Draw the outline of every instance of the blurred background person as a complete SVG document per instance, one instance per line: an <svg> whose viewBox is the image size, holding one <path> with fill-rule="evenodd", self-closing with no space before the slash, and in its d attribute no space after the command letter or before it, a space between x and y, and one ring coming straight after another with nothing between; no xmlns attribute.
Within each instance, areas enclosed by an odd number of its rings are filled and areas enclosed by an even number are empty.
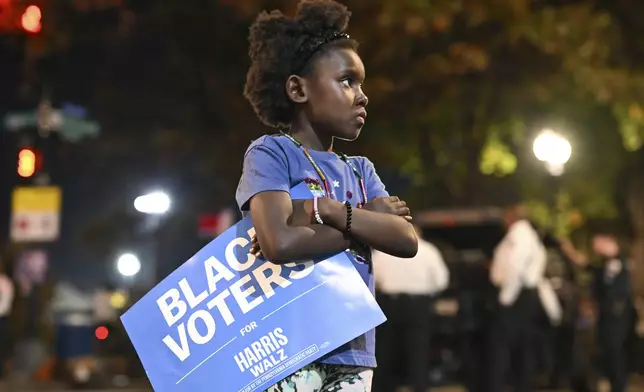
<svg viewBox="0 0 644 392"><path fill-rule="evenodd" d="M49 321L47 316L47 312L52 295L51 285L47 281L47 269L48 265L43 251L22 251L16 260L15 268L16 296L12 313L12 324L13 332L12 336L14 349L12 365L12 376L19 384L31 382L38 371L45 363L51 350Z"/></svg>
<svg viewBox="0 0 644 392"><path fill-rule="evenodd" d="M626 391L628 375L626 344L632 324L633 310L633 304L628 264L628 260L621 248L616 237L606 230L598 230L592 238L592 249L598 260L596 264L590 264L589 259L582 254L573 249L570 243L566 244L569 253L574 255L573 261L590 272L592 277L591 292L596 305L598 315L597 326L597 335L600 352L603 373L610 383L612 392L622 392Z"/></svg>
<svg viewBox="0 0 644 392"><path fill-rule="evenodd" d="M91 357L94 341L93 333L95 325L93 298L73 285L67 282L59 282L54 289L54 294L49 306L53 316L55 331L55 356L57 360L57 375L66 381L83 383L88 381L90 377L90 367L85 359ZM77 367L79 363L83 365Z"/></svg>
<svg viewBox="0 0 644 392"><path fill-rule="evenodd" d="M378 303L387 317L387 321L377 329L377 354L378 367L374 376L374 392L393 392L399 383L396 375L399 363L404 362L408 377L408 383L414 392L425 392L428 386L429 354L431 335L432 297L446 289L449 284L449 272L439 251L434 245L422 239L422 230L415 226L419 242L418 252L414 258L404 259L396 257L377 251L373 255L373 265L375 277Z"/></svg>
<svg viewBox="0 0 644 392"><path fill-rule="evenodd" d="M509 382L516 392L532 391L532 383L534 352L531 347L534 336L534 329L539 313L539 287L542 283L546 264L546 251L537 232L528 220L526 211L519 205L507 209L504 219L508 229L507 233L495 250L490 271L491 282L498 288L498 308L490 329L490 357L489 391L503 391L506 384L506 376L510 364L512 364L512 376Z"/></svg>

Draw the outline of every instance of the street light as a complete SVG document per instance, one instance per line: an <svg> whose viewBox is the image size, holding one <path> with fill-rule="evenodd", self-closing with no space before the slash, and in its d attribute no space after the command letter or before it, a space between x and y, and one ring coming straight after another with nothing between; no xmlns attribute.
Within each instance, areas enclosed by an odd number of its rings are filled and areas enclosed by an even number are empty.
<svg viewBox="0 0 644 392"><path fill-rule="evenodd" d="M559 176L563 174L565 165L571 157L572 150L570 142L562 136L549 129L545 129L538 135L533 144L533 151L537 160L544 162L548 171L554 176Z"/></svg>
<svg viewBox="0 0 644 392"><path fill-rule="evenodd" d="M141 264L137 256L131 253L125 253L118 257L117 264L117 269L120 274L125 277L130 277L134 276L140 272L141 268Z"/></svg>
<svg viewBox="0 0 644 392"><path fill-rule="evenodd" d="M155 191L136 197L134 201L134 208L139 212L148 215L141 224L140 232L144 237L149 253L148 257L150 269L150 276L155 284L158 280L159 265L158 254L158 248L160 244L157 236L158 230L165 214L171 209L171 201L170 197L167 193L160 191Z"/></svg>
<svg viewBox="0 0 644 392"><path fill-rule="evenodd" d="M139 196L134 200L134 206L136 210L140 212L145 214L156 215L160 215L164 214L169 211L171 205L171 201L169 196L166 193L159 191L154 192Z"/></svg>

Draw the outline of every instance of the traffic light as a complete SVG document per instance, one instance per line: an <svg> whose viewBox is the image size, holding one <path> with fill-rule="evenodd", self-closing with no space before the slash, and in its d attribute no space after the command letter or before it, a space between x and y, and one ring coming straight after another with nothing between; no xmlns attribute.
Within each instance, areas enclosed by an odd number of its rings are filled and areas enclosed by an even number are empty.
<svg viewBox="0 0 644 392"><path fill-rule="evenodd" d="M28 148L24 148L19 151L18 156L18 163L17 172L21 177L26 178L33 176L36 170L36 154L33 149Z"/></svg>
<svg viewBox="0 0 644 392"><path fill-rule="evenodd" d="M37 33L41 31L42 27L41 21L42 15L41 9L35 5L29 5L26 9L22 15L21 20L21 25L24 30L31 33Z"/></svg>

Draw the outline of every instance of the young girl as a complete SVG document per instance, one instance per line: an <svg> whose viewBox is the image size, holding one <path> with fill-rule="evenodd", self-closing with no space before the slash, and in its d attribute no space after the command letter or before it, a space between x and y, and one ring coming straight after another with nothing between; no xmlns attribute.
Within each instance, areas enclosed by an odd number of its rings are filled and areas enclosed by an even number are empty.
<svg viewBox="0 0 644 392"><path fill-rule="evenodd" d="M342 4L328 0L305 0L299 4L297 14L293 19L277 11L260 14L250 29L250 56L252 63L247 76L245 94L263 124L283 130L280 134L262 137L252 143L245 154L243 170L236 196L239 206L244 214L250 213L257 233L252 252L263 256L275 263L285 263L335 254L350 248L356 256L356 268L372 291L374 287L373 273L369 264L371 247L401 257L413 257L417 251L417 240L406 203L388 195L371 162L363 157L348 157L333 150L334 139L353 140L357 138L366 120L367 98L362 90L365 73L364 66L356 51L357 45L345 32L350 14ZM374 350L375 335L373 330L341 347L313 364L301 369L269 389L268 392L370 391L373 369L376 365ZM314 200L292 201L288 190L304 181L315 196Z"/></svg>

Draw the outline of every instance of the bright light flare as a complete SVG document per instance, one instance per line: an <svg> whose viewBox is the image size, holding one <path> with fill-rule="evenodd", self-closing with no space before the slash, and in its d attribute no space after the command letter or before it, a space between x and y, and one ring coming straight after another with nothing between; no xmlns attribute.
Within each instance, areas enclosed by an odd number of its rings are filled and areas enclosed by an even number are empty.
<svg viewBox="0 0 644 392"><path fill-rule="evenodd" d="M136 210L142 213L155 215L159 215L164 214L169 211L171 204L171 199L167 194L163 192L157 191L137 197L134 201L134 206Z"/></svg>
<svg viewBox="0 0 644 392"><path fill-rule="evenodd" d="M140 261L137 256L131 253L125 253L120 256L117 261L117 269L120 274L125 277L130 277L134 276L139 273L141 269L141 265Z"/></svg>
<svg viewBox="0 0 644 392"><path fill-rule="evenodd" d="M38 6L32 5L27 7L21 18L21 24L24 30L33 33L37 33L41 31L42 25L41 21L42 15L41 9Z"/></svg>
<svg viewBox="0 0 644 392"><path fill-rule="evenodd" d="M570 142L562 136L548 129L541 132L534 141L533 146L533 151L536 158L545 163L549 171L554 175L562 175L564 166L569 160L572 153L572 148Z"/></svg>

